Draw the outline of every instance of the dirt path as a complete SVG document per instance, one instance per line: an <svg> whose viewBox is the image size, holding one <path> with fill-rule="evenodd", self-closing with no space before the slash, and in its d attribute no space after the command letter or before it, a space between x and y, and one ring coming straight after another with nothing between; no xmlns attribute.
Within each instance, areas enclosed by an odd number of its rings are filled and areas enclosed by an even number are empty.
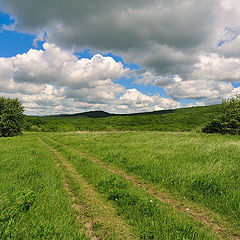
<svg viewBox="0 0 240 240"><path fill-rule="evenodd" d="M62 171L63 177L65 183L64 185L73 202L72 205L77 212L79 216L79 220L83 222L85 231L88 237L93 240L102 239L124 239L128 240L135 239L139 239L133 235L131 229L124 220L120 217L116 215L114 207L110 204L106 204L106 201L95 191L93 187L89 184L78 174L76 170L59 152L49 145L39 137L38 141L46 147L55 156L55 160L58 168Z"/></svg>
<svg viewBox="0 0 240 240"><path fill-rule="evenodd" d="M190 216L195 220L202 223L211 228L212 228L215 233L223 239L229 239L240 240L240 233L234 230L232 226L215 213L210 210L205 208L205 209L201 208L194 203L190 205L189 203L183 202L167 194L153 186L131 175L127 174L123 171L109 166L92 156L86 153L81 151L74 148L58 142L48 137L45 137L54 143L75 151L81 156L88 159L93 162L113 173L117 174L123 177L130 182L139 187L143 189L161 201L167 203L177 210L186 214Z"/></svg>

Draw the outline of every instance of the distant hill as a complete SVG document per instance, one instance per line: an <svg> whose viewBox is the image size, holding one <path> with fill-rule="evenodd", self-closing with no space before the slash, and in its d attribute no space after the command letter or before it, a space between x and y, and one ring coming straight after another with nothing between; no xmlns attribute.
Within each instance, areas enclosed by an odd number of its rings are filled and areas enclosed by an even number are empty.
<svg viewBox="0 0 240 240"><path fill-rule="evenodd" d="M139 131L201 131L201 128L205 126L208 122L219 114L221 110L220 105L210 105L212 106L195 107L149 112L129 114L113 114L102 111L94 111L81 113L39 117L26 117L26 131L48 131L52 132L67 131L131 131Z"/></svg>
<svg viewBox="0 0 240 240"><path fill-rule="evenodd" d="M115 116L127 116L146 115L144 116L153 115L163 114L172 113L174 112L178 109L173 109L175 110L164 110L149 112L132 113L126 114L114 114L103 111L92 111L80 113L70 114L63 114L55 115L45 116L48 117L80 117L97 118L101 118Z"/></svg>
<svg viewBox="0 0 240 240"><path fill-rule="evenodd" d="M80 113L70 114L64 114L49 116L52 117L80 117L97 118L102 118L112 116L116 115L115 114L111 114L104 111L91 111L87 112Z"/></svg>

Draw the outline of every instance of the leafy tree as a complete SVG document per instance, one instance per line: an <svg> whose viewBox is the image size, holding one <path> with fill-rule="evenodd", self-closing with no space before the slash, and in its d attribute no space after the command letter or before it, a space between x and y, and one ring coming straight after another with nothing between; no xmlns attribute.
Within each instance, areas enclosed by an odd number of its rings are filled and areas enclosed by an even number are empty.
<svg viewBox="0 0 240 240"><path fill-rule="evenodd" d="M226 134L224 133L235 134L240 134L240 95L236 95L235 97L228 99L224 99L222 102L221 107L222 111L221 115L214 119L210 122L207 125L203 130L203 132L208 133L219 133Z"/></svg>
<svg viewBox="0 0 240 240"><path fill-rule="evenodd" d="M8 98L0 97L0 137L10 137L15 136L21 134L23 129L24 123L24 109L21 104L18 100L17 98L13 99Z"/></svg>

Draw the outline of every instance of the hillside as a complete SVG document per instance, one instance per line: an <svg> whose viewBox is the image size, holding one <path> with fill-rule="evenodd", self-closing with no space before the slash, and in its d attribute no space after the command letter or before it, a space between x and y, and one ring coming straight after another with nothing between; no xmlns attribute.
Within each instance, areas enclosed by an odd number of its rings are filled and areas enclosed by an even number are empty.
<svg viewBox="0 0 240 240"><path fill-rule="evenodd" d="M111 114L107 112L103 111L90 111L88 112L79 113L73 114L62 114L58 115L48 116L46 117L71 117L69 118L76 117L80 117L97 118L101 118L106 117L113 116L116 114Z"/></svg>
<svg viewBox="0 0 240 240"><path fill-rule="evenodd" d="M32 117L30 116L26 117L26 131L48 131L52 132L63 131L110 131L115 130L119 131L124 130L157 131L197 131L214 117L220 113L220 105L213 105L209 106L185 108L172 110L167 110L151 112L128 114L112 114L102 111L96 111L67 115L36 117Z"/></svg>
<svg viewBox="0 0 240 240"><path fill-rule="evenodd" d="M164 110L149 112L132 113L126 114L116 114L110 113L103 111L92 111L80 113L72 114L63 114L55 115L45 116L48 117L80 117L97 118L101 118L113 116L135 116L139 115L141 116L156 115L163 114L172 113L180 109L176 109L172 110L172 109L170 110Z"/></svg>

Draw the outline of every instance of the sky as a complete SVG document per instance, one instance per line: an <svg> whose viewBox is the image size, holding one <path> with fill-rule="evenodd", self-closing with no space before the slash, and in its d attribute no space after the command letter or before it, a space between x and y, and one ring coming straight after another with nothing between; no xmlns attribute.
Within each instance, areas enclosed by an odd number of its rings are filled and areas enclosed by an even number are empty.
<svg viewBox="0 0 240 240"><path fill-rule="evenodd" d="M201 106L219 103L225 98L230 98L240 93L240 7L237 0L147 0L90 0L40 0L0 0L0 96L18 98L22 103L27 115L43 115L82 112L96 110L102 110L113 113L131 113L196 106Z"/></svg>

